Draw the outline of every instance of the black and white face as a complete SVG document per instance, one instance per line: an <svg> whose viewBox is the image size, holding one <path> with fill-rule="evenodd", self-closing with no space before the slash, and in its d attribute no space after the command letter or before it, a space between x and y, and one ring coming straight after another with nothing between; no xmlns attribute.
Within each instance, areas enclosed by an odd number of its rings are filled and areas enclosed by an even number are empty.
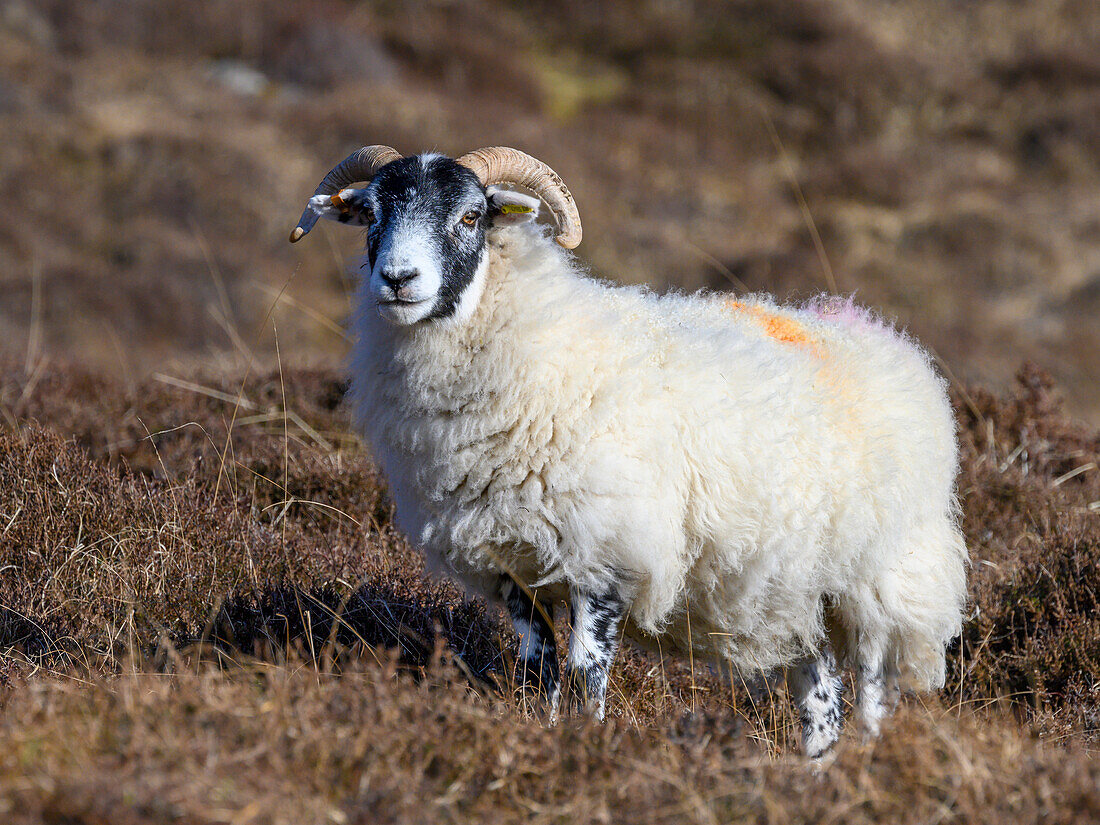
<svg viewBox="0 0 1100 825"><path fill-rule="evenodd" d="M474 173L445 157L426 155L403 159L381 168L366 191L366 206L370 210L364 271L370 271L370 292L383 318L400 325L409 325L425 319L468 315L472 304L478 300L484 273L480 271L485 255L488 204L485 191Z"/></svg>
<svg viewBox="0 0 1100 825"><path fill-rule="evenodd" d="M342 190L335 198L317 196L309 204L322 217L368 228L362 273L369 276L369 295L381 316L395 325L406 326L425 321L449 319L461 323L470 317L483 292L487 265L485 233L494 224L534 219L538 210L538 199L490 186L487 191L473 172L444 156L428 154L400 159L380 168L367 188Z"/></svg>

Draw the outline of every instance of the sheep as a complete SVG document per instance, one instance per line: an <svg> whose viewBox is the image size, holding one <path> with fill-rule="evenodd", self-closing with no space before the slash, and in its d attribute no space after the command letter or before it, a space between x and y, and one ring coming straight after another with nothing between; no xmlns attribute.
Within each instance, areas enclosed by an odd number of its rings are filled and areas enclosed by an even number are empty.
<svg viewBox="0 0 1100 825"><path fill-rule="evenodd" d="M367 228L362 282L352 319L351 392L355 422L390 483L399 526L422 548L432 569L457 577L470 591L503 601L518 631L522 682L540 689L555 715L562 692L553 626L553 607L568 600L572 619L565 678L573 706L603 719L608 675L622 634L644 647L693 653L740 672L785 669L807 755L820 758L837 740L843 723L841 665L856 673L858 717L873 736L902 689L931 690L945 682L945 646L960 633L967 559L954 490L957 461L954 421L944 384L917 343L851 302L827 297L799 307L782 307L766 296L656 294L641 288L608 285L588 276L569 252L582 237L576 205L561 179L546 164L511 148L482 149L455 160L435 153L404 158L386 146L356 152L328 174L310 200L290 240L299 240L320 217ZM498 186L523 184L549 204L560 229L554 246L535 222L540 200Z"/></svg>

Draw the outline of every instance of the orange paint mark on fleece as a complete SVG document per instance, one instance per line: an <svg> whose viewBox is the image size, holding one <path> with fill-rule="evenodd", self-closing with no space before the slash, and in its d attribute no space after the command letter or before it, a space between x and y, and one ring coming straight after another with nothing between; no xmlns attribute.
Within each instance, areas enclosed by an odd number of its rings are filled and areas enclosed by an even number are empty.
<svg viewBox="0 0 1100 825"><path fill-rule="evenodd" d="M725 303L731 310L749 313L754 321L759 324L767 335L782 342L808 348L820 357L822 353L817 343L804 328L801 323L793 319L770 311L760 305L748 304L735 300L730 300Z"/></svg>

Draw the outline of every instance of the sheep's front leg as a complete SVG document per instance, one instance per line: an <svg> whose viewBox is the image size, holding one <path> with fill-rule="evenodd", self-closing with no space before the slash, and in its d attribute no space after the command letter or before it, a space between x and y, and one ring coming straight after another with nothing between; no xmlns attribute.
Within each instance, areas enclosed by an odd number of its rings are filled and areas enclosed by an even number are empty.
<svg viewBox="0 0 1100 825"><path fill-rule="evenodd" d="M572 630L567 667L572 704L601 720L604 718L606 689L610 670L619 642L619 630L626 611L626 602L613 585L600 593L593 593L577 588L570 588Z"/></svg>
<svg viewBox="0 0 1100 825"><path fill-rule="evenodd" d="M500 583L500 592L516 631L520 638L517 657L519 681L523 687L532 688L545 697L552 715L556 713L560 697L560 672L552 619L552 609L540 604L533 594L521 587L511 577L503 576Z"/></svg>

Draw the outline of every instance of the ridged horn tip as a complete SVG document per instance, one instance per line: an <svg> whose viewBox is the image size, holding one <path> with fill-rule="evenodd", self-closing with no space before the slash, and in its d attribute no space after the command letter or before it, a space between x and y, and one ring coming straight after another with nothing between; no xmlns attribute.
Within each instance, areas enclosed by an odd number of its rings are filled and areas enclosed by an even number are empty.
<svg viewBox="0 0 1100 825"><path fill-rule="evenodd" d="M390 147L382 145L362 146L330 170L318 185L314 193L314 197L321 195L337 195L333 202L340 205L339 192L352 183L371 180L379 168L402 158L398 152ZM289 242L295 243L308 233L316 221L317 216L308 204L297 226L289 236Z"/></svg>

